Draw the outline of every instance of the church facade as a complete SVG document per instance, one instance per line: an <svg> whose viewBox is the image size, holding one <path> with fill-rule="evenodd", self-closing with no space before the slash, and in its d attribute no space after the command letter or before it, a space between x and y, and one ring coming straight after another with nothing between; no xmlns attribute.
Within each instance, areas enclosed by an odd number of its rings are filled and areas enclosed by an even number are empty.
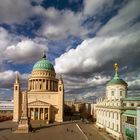
<svg viewBox="0 0 140 140"><path fill-rule="evenodd" d="M16 79L14 85L14 102L13 121L15 122L19 122L21 117L22 111L25 106L27 106L27 113L28 119L33 120L42 120L48 122L46 123L55 122L63 122L63 117L64 97L64 84L62 78L58 79L56 78L56 74L53 65L46 59L46 55L44 55L40 60L36 62L34 66L31 74L28 79L28 87L27 91L21 91L19 76L17 74ZM23 99L23 92L27 94L27 105L24 105Z"/></svg>

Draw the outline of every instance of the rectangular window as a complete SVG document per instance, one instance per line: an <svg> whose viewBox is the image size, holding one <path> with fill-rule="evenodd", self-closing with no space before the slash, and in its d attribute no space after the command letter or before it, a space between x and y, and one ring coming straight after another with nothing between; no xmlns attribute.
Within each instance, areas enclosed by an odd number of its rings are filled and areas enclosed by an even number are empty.
<svg viewBox="0 0 140 140"><path fill-rule="evenodd" d="M118 123L117 126L116 131L118 131Z"/></svg>
<svg viewBox="0 0 140 140"><path fill-rule="evenodd" d="M126 123L134 125L134 117L127 116L126 121Z"/></svg>
<svg viewBox="0 0 140 140"><path fill-rule="evenodd" d="M123 103L123 106L126 106L126 103Z"/></svg>
<svg viewBox="0 0 140 140"><path fill-rule="evenodd" d="M114 91L113 92L112 90L111 95L114 96Z"/></svg>
<svg viewBox="0 0 140 140"><path fill-rule="evenodd" d="M16 85L15 90L17 90L17 86Z"/></svg>
<svg viewBox="0 0 140 140"><path fill-rule="evenodd" d="M122 91L120 91L120 96L122 96Z"/></svg>
<svg viewBox="0 0 140 140"><path fill-rule="evenodd" d="M112 129L114 129L114 123L112 123Z"/></svg>
<svg viewBox="0 0 140 140"><path fill-rule="evenodd" d="M116 118L118 121L118 113L116 113Z"/></svg>

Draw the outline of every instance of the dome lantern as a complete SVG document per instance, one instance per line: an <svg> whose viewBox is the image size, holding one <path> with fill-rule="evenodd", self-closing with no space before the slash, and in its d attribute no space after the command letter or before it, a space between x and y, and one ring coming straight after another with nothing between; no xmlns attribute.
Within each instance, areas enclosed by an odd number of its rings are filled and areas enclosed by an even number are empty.
<svg viewBox="0 0 140 140"><path fill-rule="evenodd" d="M114 66L115 74L113 79L107 83L107 86L114 85L118 85L116 84L127 86L127 83L123 80L121 79L118 73L119 67L117 63L115 63Z"/></svg>

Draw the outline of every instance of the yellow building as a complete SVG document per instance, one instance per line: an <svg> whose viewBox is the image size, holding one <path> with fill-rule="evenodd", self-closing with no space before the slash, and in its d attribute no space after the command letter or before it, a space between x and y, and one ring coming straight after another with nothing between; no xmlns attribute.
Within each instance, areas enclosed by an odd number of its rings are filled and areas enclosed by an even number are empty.
<svg viewBox="0 0 140 140"><path fill-rule="evenodd" d="M26 91L27 95L27 110L28 118L32 120L43 120L49 123L49 122L53 122L57 121L58 122L62 122L63 120L63 114L64 94L64 85L61 76L59 80L56 78L56 74L53 65L46 59L46 55L44 55L40 60L36 62L33 68L31 75L28 80L28 90ZM14 85L14 106L13 117L13 121L18 122L20 119L21 115L21 111L24 105L22 100L23 93L20 89L20 81L18 75L17 76Z"/></svg>

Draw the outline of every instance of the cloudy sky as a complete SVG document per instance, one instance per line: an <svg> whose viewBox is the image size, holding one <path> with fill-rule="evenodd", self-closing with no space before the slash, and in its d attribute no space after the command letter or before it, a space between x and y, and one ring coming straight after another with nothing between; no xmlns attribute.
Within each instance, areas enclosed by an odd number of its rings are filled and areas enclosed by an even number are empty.
<svg viewBox="0 0 140 140"><path fill-rule="evenodd" d="M72 98L83 99L93 99L97 97L105 95L105 84L114 76L113 63L118 62L120 67L119 72L121 76L128 84L128 92L129 96L140 96L140 7L139 9L140 0L0 0L0 98L11 98L13 91L13 84L16 72L19 72L23 90L26 88L28 75L31 73L34 63L41 58L44 51L46 52L48 58L54 65L56 73L60 73L63 74L65 85L65 98L72 99Z"/></svg>

